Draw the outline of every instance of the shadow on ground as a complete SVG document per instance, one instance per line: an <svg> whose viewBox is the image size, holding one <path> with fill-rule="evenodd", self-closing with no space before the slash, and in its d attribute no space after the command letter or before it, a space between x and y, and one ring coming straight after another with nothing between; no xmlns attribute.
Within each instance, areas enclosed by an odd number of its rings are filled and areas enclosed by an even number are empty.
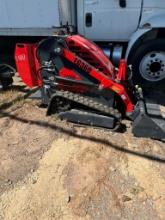
<svg viewBox="0 0 165 220"><path fill-rule="evenodd" d="M65 128L57 126L57 125L42 121L29 120L21 118L15 115L13 115L9 113L1 112L1 116L10 118L10 119L18 121L24 123L30 123L31 125L35 125L47 128L54 130L59 131L64 134L70 135L70 136L86 140L89 140L93 142L103 144L108 147L110 147L118 151L130 154L136 156L142 157L149 160L155 161L161 163L165 163L165 158L161 158L156 156L145 154L135 151L134 151L115 145L109 141L95 137L86 136L77 134L75 132Z"/></svg>
<svg viewBox="0 0 165 220"><path fill-rule="evenodd" d="M24 123L28 123L32 125L35 125L51 129L52 130L60 131L61 133L69 135L73 137L74 137L86 140L90 140L90 141L106 145L107 147L111 147L116 150L122 152L126 153L145 158L149 160L155 161L161 163L165 163L165 158L161 158L156 156L142 153L141 152L133 151L129 149L123 148L119 146L113 144L109 141L95 137L86 136L80 135L76 133L71 130L61 127L58 126L54 124L43 121L33 120L25 119L5 111L6 110L12 106L14 104L22 99L23 100L29 98L36 90L37 92L37 88L36 88L32 90L27 89L23 86L15 86L14 88L19 91L21 91L24 93L20 98L20 96L8 102L4 103L0 105L0 116L3 117L7 117L13 120L15 120ZM153 95L149 94L148 97L149 97L156 100L157 97L157 102L165 105L165 94L154 93Z"/></svg>

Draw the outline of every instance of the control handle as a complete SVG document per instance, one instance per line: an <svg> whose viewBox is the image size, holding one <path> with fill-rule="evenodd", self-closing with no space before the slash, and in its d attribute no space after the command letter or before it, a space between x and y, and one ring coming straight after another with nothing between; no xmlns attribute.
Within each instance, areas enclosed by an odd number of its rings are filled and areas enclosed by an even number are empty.
<svg viewBox="0 0 165 220"><path fill-rule="evenodd" d="M92 19L93 21L92 13L86 13L85 20L86 27L92 27Z"/></svg>

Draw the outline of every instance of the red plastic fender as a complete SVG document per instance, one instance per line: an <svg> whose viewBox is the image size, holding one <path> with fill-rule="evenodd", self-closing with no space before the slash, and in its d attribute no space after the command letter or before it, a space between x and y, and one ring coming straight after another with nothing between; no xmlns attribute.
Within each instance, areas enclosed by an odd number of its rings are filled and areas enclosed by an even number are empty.
<svg viewBox="0 0 165 220"><path fill-rule="evenodd" d="M15 60L18 73L24 83L29 87L34 87L38 86L41 87L42 85L42 81L39 70L39 65L38 61L36 57L36 52L37 44L17 44L15 50Z"/></svg>

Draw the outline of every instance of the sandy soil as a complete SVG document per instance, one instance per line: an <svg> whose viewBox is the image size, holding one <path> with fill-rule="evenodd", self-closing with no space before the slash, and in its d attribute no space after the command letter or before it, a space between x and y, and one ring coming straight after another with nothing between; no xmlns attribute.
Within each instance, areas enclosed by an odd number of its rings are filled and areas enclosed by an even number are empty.
<svg viewBox="0 0 165 220"><path fill-rule="evenodd" d="M45 117L45 109L39 108L38 102L20 98L20 94L17 89L3 93L0 97L0 159L0 220L49 220L53 219L62 220L149 220L161 220L165 219L165 143L146 139L138 139L132 136L129 122L127 132L123 133L113 133L109 131L90 128L81 128L76 126L51 117Z"/></svg>

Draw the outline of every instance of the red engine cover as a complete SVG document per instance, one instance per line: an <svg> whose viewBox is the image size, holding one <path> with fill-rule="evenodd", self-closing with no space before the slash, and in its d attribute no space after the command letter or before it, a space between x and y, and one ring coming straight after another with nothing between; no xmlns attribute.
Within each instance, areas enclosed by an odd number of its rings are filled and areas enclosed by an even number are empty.
<svg viewBox="0 0 165 220"><path fill-rule="evenodd" d="M38 70L39 70L39 65L38 61L36 57L36 51L37 45L35 44L18 44L16 45L15 54L15 59L17 70L21 78L26 85L30 87L41 86L42 86L42 82L40 74Z"/></svg>
<svg viewBox="0 0 165 220"><path fill-rule="evenodd" d="M115 74L114 67L108 58L98 46L86 39L78 35L74 35L72 36L68 36L66 39L67 44L70 50L73 52L88 63L95 67L95 68L99 70L110 77L112 79L116 78L115 77L114 72Z"/></svg>

